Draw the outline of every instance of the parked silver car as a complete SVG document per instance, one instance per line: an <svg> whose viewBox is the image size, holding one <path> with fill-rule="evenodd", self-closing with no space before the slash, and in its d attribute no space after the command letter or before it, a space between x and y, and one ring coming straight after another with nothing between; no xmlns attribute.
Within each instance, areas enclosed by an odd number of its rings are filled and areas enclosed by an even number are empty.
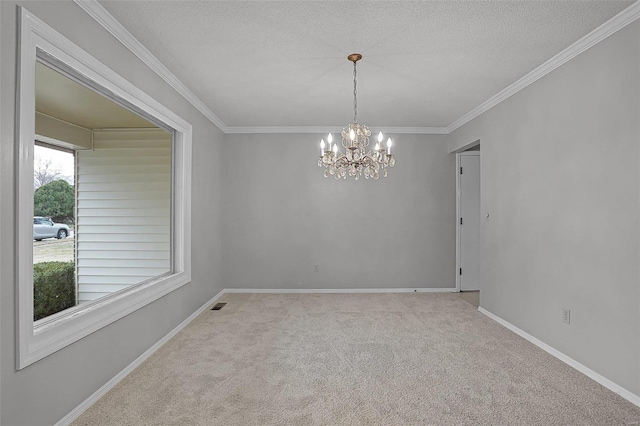
<svg viewBox="0 0 640 426"><path fill-rule="evenodd" d="M34 217L33 232L33 240L40 241L45 238L53 238L64 239L70 236L70 229L67 225L53 222L50 218L42 217Z"/></svg>

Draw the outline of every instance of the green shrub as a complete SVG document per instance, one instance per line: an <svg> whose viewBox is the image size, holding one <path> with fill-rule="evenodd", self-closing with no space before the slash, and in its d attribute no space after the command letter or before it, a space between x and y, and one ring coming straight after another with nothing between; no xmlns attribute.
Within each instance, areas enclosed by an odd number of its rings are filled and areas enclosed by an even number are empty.
<svg viewBox="0 0 640 426"><path fill-rule="evenodd" d="M66 309L75 306L76 302L75 273L75 267L74 262L43 262L34 264L34 321L48 316Z"/></svg>

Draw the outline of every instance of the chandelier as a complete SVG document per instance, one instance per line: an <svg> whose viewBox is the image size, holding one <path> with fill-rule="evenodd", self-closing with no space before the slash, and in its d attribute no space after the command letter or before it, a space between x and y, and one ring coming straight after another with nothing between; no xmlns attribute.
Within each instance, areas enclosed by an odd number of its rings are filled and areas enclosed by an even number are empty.
<svg viewBox="0 0 640 426"><path fill-rule="evenodd" d="M395 165L395 159L391 153L392 139L388 138L385 149L383 145L383 132L378 133L376 146L372 149L367 150L370 143L371 132L367 126L359 124L357 118L357 68L356 64L363 56L354 52L346 58L353 63L353 94L354 118L352 123L341 131L341 143L345 150L344 154L339 150L337 142L333 143L332 133L327 134L327 143L322 139L320 144L321 152L318 162L318 167L324 167L324 177L331 175L338 179L346 179L347 175L358 181L363 174L366 179L372 178L377 180L382 172L383 177L387 177L387 168Z"/></svg>

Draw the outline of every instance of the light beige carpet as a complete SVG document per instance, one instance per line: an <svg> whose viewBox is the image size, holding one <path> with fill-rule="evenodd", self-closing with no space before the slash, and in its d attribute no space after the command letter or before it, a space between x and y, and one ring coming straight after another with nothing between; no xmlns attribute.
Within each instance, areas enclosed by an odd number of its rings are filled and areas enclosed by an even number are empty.
<svg viewBox="0 0 640 426"><path fill-rule="evenodd" d="M479 298L480 292L478 291L462 291L458 293L454 293L456 296L467 302L471 304L477 308L479 305Z"/></svg>
<svg viewBox="0 0 640 426"><path fill-rule="evenodd" d="M473 306L451 294L231 294L218 301L229 303L220 311L207 310L82 415L73 425L488 425L628 425L640 422L640 409L481 314Z"/></svg>

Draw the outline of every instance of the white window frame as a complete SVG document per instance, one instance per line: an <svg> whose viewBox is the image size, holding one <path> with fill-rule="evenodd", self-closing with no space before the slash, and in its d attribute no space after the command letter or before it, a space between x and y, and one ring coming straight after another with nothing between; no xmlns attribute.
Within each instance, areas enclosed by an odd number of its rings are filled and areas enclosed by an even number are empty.
<svg viewBox="0 0 640 426"><path fill-rule="evenodd" d="M192 126L171 111L120 76L22 7L19 11L20 34L16 130L18 148L16 161L17 167L16 240L17 272L16 290L17 304L17 356L16 369L22 369L173 291L191 281L191 174ZM32 233L35 124L35 66L37 58L45 56L52 62L62 64L85 82L95 87L112 99L118 99L173 133L172 222L172 272L90 303L74 307L33 323L33 252Z"/></svg>

